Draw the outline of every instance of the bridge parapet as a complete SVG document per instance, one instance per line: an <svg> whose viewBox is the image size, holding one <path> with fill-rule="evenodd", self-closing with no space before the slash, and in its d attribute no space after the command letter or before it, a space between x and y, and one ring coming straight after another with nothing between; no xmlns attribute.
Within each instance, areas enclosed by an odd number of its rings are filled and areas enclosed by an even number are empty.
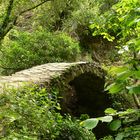
<svg viewBox="0 0 140 140"><path fill-rule="evenodd" d="M76 77L83 73L88 72L90 72L95 74L100 77L103 77L103 71L99 66L99 65L95 63L81 62L76 62L74 63L50 63L37 66L33 67L29 69L24 70L17 72L14 74L10 76L0 76L0 92L1 92L6 88L17 88L23 85L31 83L39 84L43 84L47 86L49 85L53 82L58 78L60 81L63 80L64 80L64 82L68 83Z"/></svg>

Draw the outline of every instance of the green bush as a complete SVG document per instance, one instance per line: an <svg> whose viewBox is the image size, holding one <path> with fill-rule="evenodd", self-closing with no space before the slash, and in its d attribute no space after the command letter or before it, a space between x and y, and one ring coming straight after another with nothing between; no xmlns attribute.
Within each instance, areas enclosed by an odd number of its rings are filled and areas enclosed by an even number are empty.
<svg viewBox="0 0 140 140"><path fill-rule="evenodd" d="M60 133L57 137L56 140L95 140L95 138L94 134L91 133L93 132L87 131L88 130L82 128L79 124L79 121L78 120L74 120L74 124L73 122L69 116L67 117L66 118L64 122L63 120L63 123L61 125Z"/></svg>
<svg viewBox="0 0 140 140"><path fill-rule="evenodd" d="M116 139L119 140L139 140L140 138L140 125L136 125L132 126L126 127L119 132L116 136Z"/></svg>
<svg viewBox="0 0 140 140"><path fill-rule="evenodd" d="M103 138L99 139L102 140L114 140L114 138L110 135L108 136L107 136Z"/></svg>
<svg viewBox="0 0 140 140"><path fill-rule="evenodd" d="M23 89L17 90L9 90L2 94L0 94L0 139L5 140L9 139L13 140L14 139L31 140L35 140L39 139L44 140L60 140L64 139L71 140L89 140L94 139L94 135L80 126L78 121L74 121L69 117L64 118L58 111L59 109L60 111L60 106L57 101L56 91L49 94L44 88L40 89L37 87L24 87Z"/></svg>
<svg viewBox="0 0 140 140"><path fill-rule="evenodd" d="M80 51L79 44L74 40L66 34L61 32L62 33L51 33L41 29L39 30L31 33L27 32L18 32L13 30L9 36L10 39L5 40L4 44L3 45L2 53L0 56L1 62L1 67L3 68L4 72L8 72L8 73L17 71L28 68L33 66L42 64L50 62L66 62L77 61L75 60L79 57Z"/></svg>

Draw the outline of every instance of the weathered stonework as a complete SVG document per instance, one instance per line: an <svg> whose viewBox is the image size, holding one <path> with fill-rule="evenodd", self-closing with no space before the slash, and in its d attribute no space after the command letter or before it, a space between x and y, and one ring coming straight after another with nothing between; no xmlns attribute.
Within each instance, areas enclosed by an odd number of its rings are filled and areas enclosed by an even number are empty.
<svg viewBox="0 0 140 140"><path fill-rule="evenodd" d="M29 69L24 70L16 73L10 76L0 76L0 92L2 92L4 88L17 88L23 85L27 84L31 84L33 83L38 84L42 84L46 86L48 86L54 84L62 84L62 81L66 83L64 84L67 84L76 77L86 72L90 72L95 74L100 77L103 77L103 70L95 63L80 62L77 62L73 63L50 63L38 66L33 67Z"/></svg>
<svg viewBox="0 0 140 140"><path fill-rule="evenodd" d="M80 62L77 62L73 63L50 63L38 66L33 67L16 73L10 76L1 76L0 79L0 92L3 92L4 89L11 88L19 88L23 86L28 85L36 84L40 86L46 87L48 89L47 91L54 88L59 90L60 95L63 97L61 101L62 113L68 112L72 115L77 116L86 113L92 116L95 114L95 116L99 116L103 115L104 109L108 107L109 104L107 95L105 94L104 93L105 74L104 70L100 67L98 63ZM91 111L94 110L93 112Z"/></svg>
<svg viewBox="0 0 140 140"><path fill-rule="evenodd" d="M93 97L94 98L98 98L94 95L98 94L97 95L102 97L102 93L100 96L99 92L100 93L103 91L104 85L105 80L104 79L105 72L104 71L97 63L81 62L77 62L73 63L50 63L38 66L33 67L16 73L10 76L1 76L0 79L0 92L3 92L4 89L11 88L19 88L26 85L36 84L40 86L40 85L47 88L47 89L56 88L58 89L62 97L63 97L62 106L64 112L69 112L69 114L75 105L75 108L77 103L76 99L79 98L80 102L82 102L82 96L88 99ZM87 113L78 109L78 112L76 108L76 114L83 113ZM80 83L81 85L83 87L80 87ZM81 92L79 89L82 89ZM87 94L86 96L86 92L87 90ZM81 106L78 108L82 108ZM75 115L73 111L72 113ZM81 93L80 95L79 90ZM92 102L93 100L89 101Z"/></svg>

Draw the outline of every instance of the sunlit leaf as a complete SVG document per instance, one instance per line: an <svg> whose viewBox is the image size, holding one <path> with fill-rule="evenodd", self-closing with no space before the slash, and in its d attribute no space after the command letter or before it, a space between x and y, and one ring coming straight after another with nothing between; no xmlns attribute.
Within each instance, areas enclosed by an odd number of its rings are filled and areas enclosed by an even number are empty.
<svg viewBox="0 0 140 140"><path fill-rule="evenodd" d="M129 77L133 75L133 71L130 71L128 70L117 74L117 79L120 80L125 80Z"/></svg>
<svg viewBox="0 0 140 140"><path fill-rule="evenodd" d="M136 79L140 79L140 70L136 71L134 73Z"/></svg>
<svg viewBox="0 0 140 140"><path fill-rule="evenodd" d="M104 36L102 37L105 38L109 41L112 42L115 38L116 37L112 36L105 32L103 32L100 34Z"/></svg>
<svg viewBox="0 0 140 140"><path fill-rule="evenodd" d="M95 28L99 28L99 26L95 24L91 24L89 27L89 28L94 29Z"/></svg>
<svg viewBox="0 0 140 140"><path fill-rule="evenodd" d="M117 93L123 89L123 85L122 84L118 84L114 83L110 85L105 89L110 91L109 92L113 94L116 93Z"/></svg>
<svg viewBox="0 0 140 140"><path fill-rule="evenodd" d="M120 116L123 116L134 113L135 112L137 111L133 109L128 109L125 111L120 111L116 113Z"/></svg>
<svg viewBox="0 0 140 140"><path fill-rule="evenodd" d="M128 89L130 94L140 94L140 85L136 86L127 87L127 89Z"/></svg>
<svg viewBox="0 0 140 140"><path fill-rule="evenodd" d="M118 112L112 108L107 108L105 111L106 114L116 114Z"/></svg>
<svg viewBox="0 0 140 140"><path fill-rule="evenodd" d="M140 43L140 39L139 39L135 41L136 46L138 46L136 49L136 50L140 50ZM139 48L139 49L138 49L138 48Z"/></svg>
<svg viewBox="0 0 140 140"><path fill-rule="evenodd" d="M98 119L103 122L110 122L114 119L113 118L112 116L106 116L102 117L99 117Z"/></svg>
<svg viewBox="0 0 140 140"><path fill-rule="evenodd" d="M90 118L92 119L88 119L80 123L81 125L87 129L92 129L96 127L99 121L99 120L95 118Z"/></svg>
<svg viewBox="0 0 140 140"><path fill-rule="evenodd" d="M113 66L109 72L109 73L114 74L116 74L124 72L128 70L128 68L126 67L119 67Z"/></svg>

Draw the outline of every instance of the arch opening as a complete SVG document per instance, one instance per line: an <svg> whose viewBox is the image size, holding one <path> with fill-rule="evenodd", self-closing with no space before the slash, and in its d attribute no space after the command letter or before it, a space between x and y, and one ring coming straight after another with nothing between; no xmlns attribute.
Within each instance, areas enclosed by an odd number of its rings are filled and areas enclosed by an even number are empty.
<svg viewBox="0 0 140 140"><path fill-rule="evenodd" d="M76 117L80 117L82 113L83 114L88 114L89 116L94 118L103 116L105 115L104 112L106 108L111 107L112 103L112 102L108 94L107 95L104 91L105 78L101 78L94 74L89 72L87 72L85 73L80 75L73 80L69 82L69 86L68 90L65 95L63 107L64 111L63 113L69 113L73 116ZM97 127L93 130L95 134L97 139L98 139L105 136L109 134L110 132L106 123L99 123ZM105 131L102 131L103 130Z"/></svg>
<svg viewBox="0 0 140 140"><path fill-rule="evenodd" d="M80 75L73 80L69 82L70 87L68 92L65 94L67 94L65 98L66 102L65 107L67 108L66 111L67 112L74 116L78 117L82 114L87 114L91 117L99 117L104 115L104 110L109 107L110 107L111 103L111 101L108 94L105 94L104 90L105 78L101 78L96 75L92 73L87 72L85 73Z"/></svg>

